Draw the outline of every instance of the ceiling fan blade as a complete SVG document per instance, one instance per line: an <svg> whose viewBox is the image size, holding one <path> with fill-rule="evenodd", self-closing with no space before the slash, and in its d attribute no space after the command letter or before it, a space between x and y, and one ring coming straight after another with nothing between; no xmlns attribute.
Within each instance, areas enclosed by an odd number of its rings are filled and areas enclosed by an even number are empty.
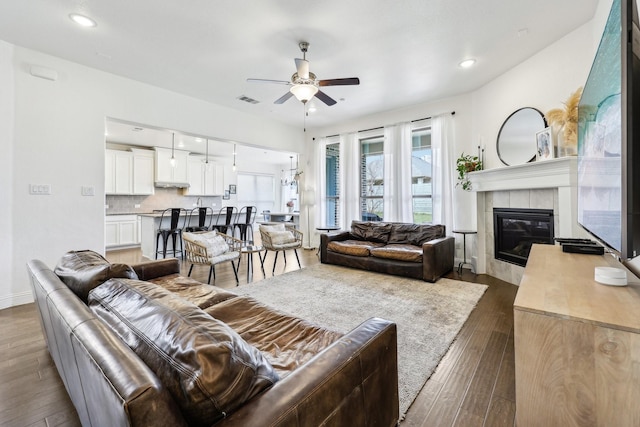
<svg viewBox="0 0 640 427"><path fill-rule="evenodd" d="M279 84L288 85L291 83L288 81L277 80L265 79L261 79L249 78L248 77L247 82L256 83L272 83Z"/></svg>
<svg viewBox="0 0 640 427"><path fill-rule="evenodd" d="M275 101L274 100L274 104L282 104L294 95L290 92L287 92L281 97Z"/></svg>
<svg viewBox="0 0 640 427"><path fill-rule="evenodd" d="M323 92L322 91L318 91L315 95L316 99L317 98L326 104L326 105L331 106L337 103L334 99L330 97Z"/></svg>
<svg viewBox="0 0 640 427"><path fill-rule="evenodd" d="M318 82L319 86L328 86L351 85L359 85L360 83L359 78L355 77L351 77L353 78L345 78L335 79L321 80Z"/></svg>
<svg viewBox="0 0 640 427"><path fill-rule="evenodd" d="M303 79L308 79L309 77L309 61L305 60L306 59L295 58L295 60L297 71L298 76Z"/></svg>

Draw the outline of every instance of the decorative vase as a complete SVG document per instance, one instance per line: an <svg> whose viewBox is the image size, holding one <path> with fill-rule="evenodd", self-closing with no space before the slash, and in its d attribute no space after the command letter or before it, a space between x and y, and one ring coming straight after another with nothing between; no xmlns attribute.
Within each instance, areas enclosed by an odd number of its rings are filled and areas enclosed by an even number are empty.
<svg viewBox="0 0 640 427"><path fill-rule="evenodd" d="M288 207L288 211L289 213L293 213L293 211L294 207Z"/></svg>
<svg viewBox="0 0 640 427"><path fill-rule="evenodd" d="M560 126L554 125L552 128L554 134L555 140L555 145L554 149L556 157L577 156L577 140L576 135L570 135L570 132L567 131L566 124Z"/></svg>

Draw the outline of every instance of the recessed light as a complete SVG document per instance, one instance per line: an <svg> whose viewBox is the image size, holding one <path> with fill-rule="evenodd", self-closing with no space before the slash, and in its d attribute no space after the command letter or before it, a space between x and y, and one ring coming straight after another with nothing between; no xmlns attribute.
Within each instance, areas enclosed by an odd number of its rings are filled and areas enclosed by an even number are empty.
<svg viewBox="0 0 640 427"><path fill-rule="evenodd" d="M476 60L474 59L466 59L459 63L459 66L463 68L468 68L475 64Z"/></svg>
<svg viewBox="0 0 640 427"><path fill-rule="evenodd" d="M83 27L96 27L97 23L92 19L86 16L74 13L70 14L69 13L69 18L74 22L79 25Z"/></svg>
<svg viewBox="0 0 640 427"><path fill-rule="evenodd" d="M308 112L312 113L317 111L316 107L315 106L311 106L308 108Z"/></svg>

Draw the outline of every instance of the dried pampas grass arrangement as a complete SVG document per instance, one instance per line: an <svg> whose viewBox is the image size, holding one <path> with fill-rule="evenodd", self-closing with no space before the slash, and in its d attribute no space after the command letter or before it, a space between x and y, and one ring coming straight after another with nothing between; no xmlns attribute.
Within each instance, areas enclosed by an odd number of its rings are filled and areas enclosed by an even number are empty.
<svg viewBox="0 0 640 427"><path fill-rule="evenodd" d="M578 106L581 96L583 88L579 87L564 103L565 107L564 109L553 109L548 111L545 116L547 121L557 132L561 129L564 143L567 147L577 148L577 132L578 110Z"/></svg>

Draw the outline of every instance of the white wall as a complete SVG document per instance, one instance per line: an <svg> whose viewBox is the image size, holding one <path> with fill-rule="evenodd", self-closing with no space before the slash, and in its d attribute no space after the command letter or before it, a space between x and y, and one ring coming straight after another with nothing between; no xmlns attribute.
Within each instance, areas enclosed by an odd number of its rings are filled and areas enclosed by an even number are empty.
<svg viewBox="0 0 640 427"><path fill-rule="evenodd" d="M562 103L577 89L586 82L595 51L593 45L593 27L590 21L552 45L497 78L472 94L473 106L473 132L475 141L485 146L485 163L487 170L505 166L498 158L496 147L497 135L504 120L514 111L523 107L535 107L544 113L553 108L562 108ZM531 154L535 155L535 141L532 137Z"/></svg>
<svg viewBox="0 0 640 427"><path fill-rule="evenodd" d="M0 174L1 197L3 218L14 218L8 233L3 231L2 250L14 254L0 257L2 269L6 269L0 289L0 308L32 301L25 265L28 260L36 258L53 267L67 250L88 249L104 252L104 133L106 116L164 128L217 137L291 152L300 144L301 130L110 74L26 49L4 44L0 45L0 93L10 95L1 97L0 108L9 112L1 115L0 126L3 154L13 154L13 171L10 161L5 161ZM59 77L56 82L30 76L29 65L36 65L57 70ZM28 195L29 184L50 184L53 192L48 196ZM94 186L96 197L81 197L80 186Z"/></svg>
<svg viewBox="0 0 640 427"><path fill-rule="evenodd" d="M4 278L0 283L0 302L3 295L10 295L19 292L19 288L14 291L12 276L14 258L13 253L13 181L14 159L13 139L14 131L14 76L12 60L13 54L13 46L4 42L0 41L0 153L2 153L2 164L0 168L0 219L3 225L2 237L0 241L0 277ZM6 305L12 305L13 300L9 299Z"/></svg>

